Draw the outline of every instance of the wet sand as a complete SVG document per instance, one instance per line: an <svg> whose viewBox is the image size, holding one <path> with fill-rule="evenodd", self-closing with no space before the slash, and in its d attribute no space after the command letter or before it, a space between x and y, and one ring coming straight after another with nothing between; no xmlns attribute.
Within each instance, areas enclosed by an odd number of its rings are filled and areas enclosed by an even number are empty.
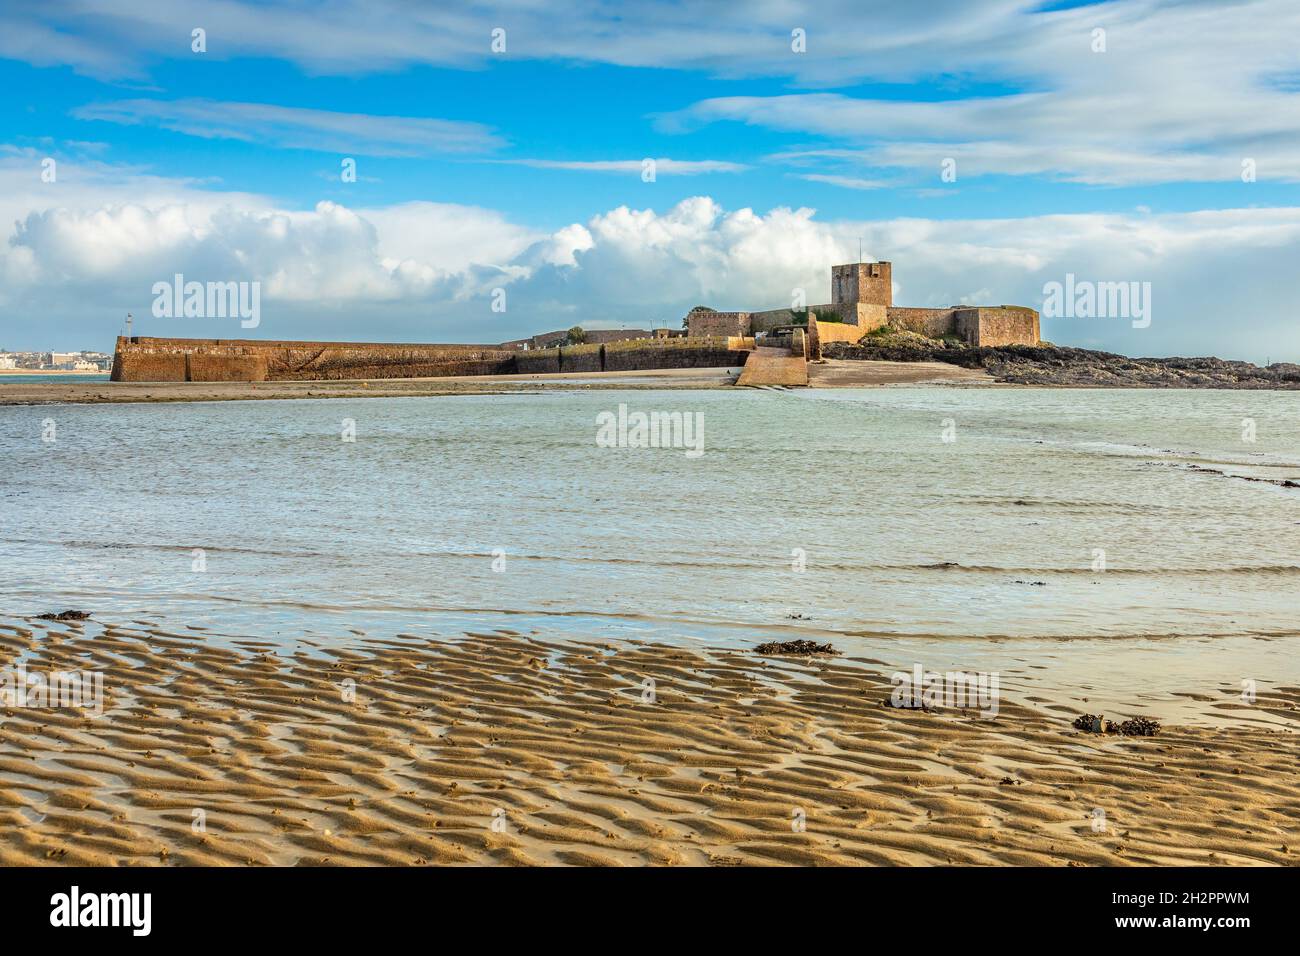
<svg viewBox="0 0 1300 956"><path fill-rule="evenodd" d="M199 383L177 382L150 383L120 382L0 383L0 405L134 403L331 398L402 397L518 393L572 389L620 389L711 388L732 386L739 373L739 368L712 368L704 369L669 369L628 372L602 372L331 381L300 381Z"/></svg>
<svg viewBox="0 0 1300 956"><path fill-rule="evenodd" d="M809 383L812 387L866 387L890 385L964 385L991 386L1001 384L987 372L981 369L971 369L941 362L909 362L845 360L828 359L808 365Z"/></svg>
<svg viewBox="0 0 1300 956"><path fill-rule="evenodd" d="M514 393L576 389L691 389L731 387L741 371L735 368L667 369L626 372L601 372L346 381L320 381L200 383L26 382L0 383L0 405L91 404L317 398L402 397ZM816 387L858 387L907 384L997 384L985 372L937 363L830 361L809 366L810 384Z"/></svg>
<svg viewBox="0 0 1300 956"><path fill-rule="evenodd" d="M1282 723L1274 726L1169 726L1156 738L1099 737L1074 731L1068 717L1004 699L995 719L958 711L924 712L887 708L888 670L868 659L767 659L742 650L697 650L632 642L544 641L522 634L352 636L333 645L217 638L179 624L128 622L106 627L14 619L0 625L0 659L36 670L96 668L104 673L105 707L99 718L68 709L7 707L0 722L0 864L701 864L1295 864L1300 795L1295 729L1300 687L1271 690L1255 704Z"/></svg>

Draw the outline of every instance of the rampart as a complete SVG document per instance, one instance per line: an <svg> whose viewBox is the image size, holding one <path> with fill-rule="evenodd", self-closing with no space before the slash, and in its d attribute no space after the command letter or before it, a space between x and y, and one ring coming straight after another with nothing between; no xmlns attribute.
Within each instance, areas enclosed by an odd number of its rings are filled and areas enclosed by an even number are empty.
<svg viewBox="0 0 1300 956"><path fill-rule="evenodd" d="M726 336L744 336L752 334L750 312L719 312L707 309L697 308L688 313L686 320L689 337Z"/></svg>
<svg viewBox="0 0 1300 956"><path fill-rule="evenodd" d="M743 365L753 340L721 336L689 338L683 336L561 346L549 349L519 350L490 345L438 345L118 337L111 380L127 382L209 382L367 379L642 370L662 368L701 368Z"/></svg>
<svg viewBox="0 0 1300 956"><path fill-rule="evenodd" d="M995 307L985 306L956 306L945 308L912 308L892 307L888 308L888 324L892 327L934 337L955 336L971 346L991 346L1017 344L1037 344L1040 339L1039 313L1026 307L1004 305Z"/></svg>
<svg viewBox="0 0 1300 956"><path fill-rule="evenodd" d="M663 368L706 368L743 366L750 353L741 347L741 341L736 337L711 336L696 338L681 337L668 339L634 340L604 344L604 368L608 371L624 371Z"/></svg>
<svg viewBox="0 0 1300 956"><path fill-rule="evenodd" d="M843 322L829 322L810 317L808 325L810 332L816 326L819 343L824 346L833 342L847 342L854 345L867 331L859 326Z"/></svg>
<svg viewBox="0 0 1300 956"><path fill-rule="evenodd" d="M494 374L513 371L514 352L495 346L320 342L118 337L111 379L115 381L181 381L204 382L365 379Z"/></svg>
<svg viewBox="0 0 1300 956"><path fill-rule="evenodd" d="M997 346L1017 344L1038 344L1040 340L1040 318L1038 312L1027 307L1003 305L998 307L958 308L954 310L958 332L970 344L978 346Z"/></svg>
<svg viewBox="0 0 1300 956"><path fill-rule="evenodd" d="M887 311L888 324L894 328L934 337L957 333L953 307L936 308L894 307L890 306Z"/></svg>

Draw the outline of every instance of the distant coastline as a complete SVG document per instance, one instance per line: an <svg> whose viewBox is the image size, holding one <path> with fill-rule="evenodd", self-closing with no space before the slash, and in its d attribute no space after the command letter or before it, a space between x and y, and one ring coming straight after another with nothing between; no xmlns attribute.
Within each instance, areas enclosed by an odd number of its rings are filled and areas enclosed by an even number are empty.
<svg viewBox="0 0 1300 956"><path fill-rule="evenodd" d="M65 376L79 378L94 378L98 377L108 380L109 372L102 370L38 369L30 369L17 368L13 369L0 369L0 377L47 377L56 376L61 377Z"/></svg>

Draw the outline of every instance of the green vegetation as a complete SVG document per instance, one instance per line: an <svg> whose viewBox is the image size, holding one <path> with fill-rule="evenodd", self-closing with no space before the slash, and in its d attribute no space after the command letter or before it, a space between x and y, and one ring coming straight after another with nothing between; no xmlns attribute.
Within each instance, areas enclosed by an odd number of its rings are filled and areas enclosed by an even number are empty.
<svg viewBox="0 0 1300 956"><path fill-rule="evenodd" d="M574 326L567 331L566 336L566 344L573 345L583 344L586 340L586 332L581 326Z"/></svg>
<svg viewBox="0 0 1300 956"><path fill-rule="evenodd" d="M815 309L810 311L818 322L829 323L843 323L843 317L833 309ZM792 325L807 326L810 310L806 309L801 310L791 309L790 313L793 319Z"/></svg>

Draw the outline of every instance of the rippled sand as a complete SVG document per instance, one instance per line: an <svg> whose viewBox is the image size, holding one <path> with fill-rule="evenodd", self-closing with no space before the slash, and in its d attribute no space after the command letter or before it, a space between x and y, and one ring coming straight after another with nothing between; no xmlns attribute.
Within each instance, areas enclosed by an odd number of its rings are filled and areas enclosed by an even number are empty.
<svg viewBox="0 0 1300 956"><path fill-rule="evenodd" d="M767 659L742 651L694 651L660 645L545 642L509 632L434 639L409 635L383 640L358 635L343 648L239 641L225 647L196 631L131 625L104 628L34 622L0 626L0 657L35 670L98 668L105 674L106 710L97 720L73 710L8 708L0 722L0 864L569 864L1292 864L1300 854L1295 837L1300 804L1295 727L1300 687L1260 698L1257 706L1282 719L1282 727L1168 728L1157 738L1100 738L1075 732L1067 719L1003 700L999 716L887 709L888 679L872 661ZM1098 807L1106 814L1104 832L1093 830Z"/></svg>

